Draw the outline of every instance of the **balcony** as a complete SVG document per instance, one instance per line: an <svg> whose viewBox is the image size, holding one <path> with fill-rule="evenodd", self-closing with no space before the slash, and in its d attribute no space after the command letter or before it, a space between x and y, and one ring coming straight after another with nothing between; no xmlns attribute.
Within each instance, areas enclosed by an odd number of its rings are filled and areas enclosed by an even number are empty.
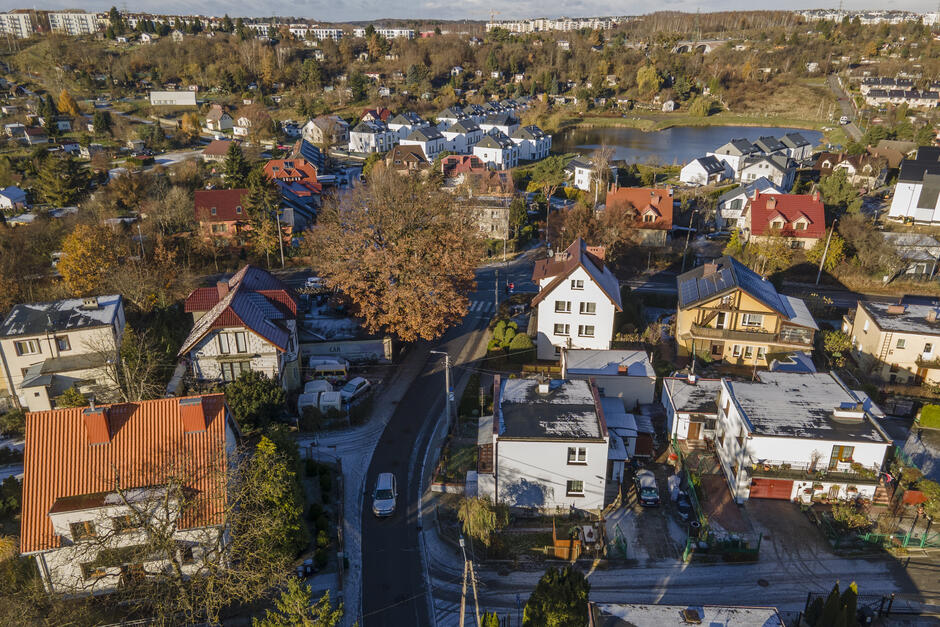
<svg viewBox="0 0 940 627"><path fill-rule="evenodd" d="M831 470L826 463L817 463L815 470L808 462L789 462L778 460L759 460L751 463L748 469L749 474L753 477L788 479L804 481L850 482L854 483L875 485L879 483L880 468L873 466L867 467L857 463L849 462L838 462L837 467Z"/></svg>
<svg viewBox="0 0 940 627"><path fill-rule="evenodd" d="M755 344L762 344L785 347L793 347L801 349L812 349L813 343L813 335L811 331L800 328L786 327L779 333L761 331L718 329L692 323L690 330L692 338L697 339L728 341Z"/></svg>

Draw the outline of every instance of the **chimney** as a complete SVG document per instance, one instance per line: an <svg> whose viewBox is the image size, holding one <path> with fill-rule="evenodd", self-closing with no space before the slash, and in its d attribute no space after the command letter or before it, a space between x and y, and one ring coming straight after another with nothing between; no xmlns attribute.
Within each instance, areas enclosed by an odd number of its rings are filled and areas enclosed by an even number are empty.
<svg viewBox="0 0 940 627"><path fill-rule="evenodd" d="M692 385L696 385L698 376L690 373L687 378L688 379L688 383Z"/></svg>
<svg viewBox="0 0 940 627"><path fill-rule="evenodd" d="M702 265L703 270L703 277L710 276L718 271L718 264L713 262L709 262Z"/></svg>
<svg viewBox="0 0 940 627"><path fill-rule="evenodd" d="M752 200L757 200L759 195L759 192L757 188L755 188L752 195Z"/></svg>
<svg viewBox="0 0 940 627"><path fill-rule="evenodd" d="M935 323L937 320L937 310L935 309L931 309L928 313L926 317L926 320L931 323Z"/></svg>
<svg viewBox="0 0 940 627"><path fill-rule="evenodd" d="M89 310L96 310L99 308L98 297L94 296L83 297L82 309Z"/></svg>
<svg viewBox="0 0 940 627"><path fill-rule="evenodd" d="M774 209L776 206L777 202L776 195L771 194L767 199L766 205L767 209Z"/></svg>
<svg viewBox="0 0 940 627"><path fill-rule="evenodd" d="M207 427L207 421L201 395L200 397L186 398L180 399L179 404L180 415L184 433L189 433L205 431Z"/></svg>
<svg viewBox="0 0 940 627"><path fill-rule="evenodd" d="M548 395L550 391L550 380L547 378L539 378L538 383L537 390L540 395Z"/></svg>
<svg viewBox="0 0 940 627"><path fill-rule="evenodd" d="M220 299L224 298L228 294L229 290L229 286L227 281L219 281L216 286L218 294Z"/></svg>
<svg viewBox="0 0 940 627"><path fill-rule="evenodd" d="M89 407L83 410L83 416L87 438L89 445L98 445L110 443L111 435L108 422L108 407Z"/></svg>
<svg viewBox="0 0 940 627"><path fill-rule="evenodd" d="M819 202L820 200L820 194L818 190L819 189L814 189L812 196L813 201L815 202Z"/></svg>
<svg viewBox="0 0 940 627"><path fill-rule="evenodd" d="M896 304L889 305L886 312L890 315L897 315L904 314L906 310L906 306L900 303Z"/></svg>

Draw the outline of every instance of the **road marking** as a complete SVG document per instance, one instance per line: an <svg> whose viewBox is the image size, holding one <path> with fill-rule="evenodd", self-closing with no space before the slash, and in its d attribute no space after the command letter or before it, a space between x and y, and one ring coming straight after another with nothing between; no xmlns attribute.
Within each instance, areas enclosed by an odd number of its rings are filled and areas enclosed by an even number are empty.
<svg viewBox="0 0 940 627"><path fill-rule="evenodd" d="M494 307L494 303L491 301L471 301L468 309L468 313L486 313L492 311Z"/></svg>

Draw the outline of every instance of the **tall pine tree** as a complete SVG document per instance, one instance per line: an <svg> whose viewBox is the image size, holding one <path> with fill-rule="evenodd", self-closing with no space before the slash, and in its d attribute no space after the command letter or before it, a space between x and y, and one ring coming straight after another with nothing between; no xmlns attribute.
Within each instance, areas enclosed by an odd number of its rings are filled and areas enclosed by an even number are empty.
<svg viewBox="0 0 940 627"><path fill-rule="evenodd" d="M241 188L245 186L250 170L250 166L241 149L237 142L233 141L229 145L223 165L223 170L226 186L230 189Z"/></svg>

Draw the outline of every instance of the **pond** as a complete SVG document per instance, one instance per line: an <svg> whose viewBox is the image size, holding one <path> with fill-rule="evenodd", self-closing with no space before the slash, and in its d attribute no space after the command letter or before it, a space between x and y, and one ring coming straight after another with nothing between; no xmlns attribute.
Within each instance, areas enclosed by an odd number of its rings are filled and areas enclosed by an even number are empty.
<svg viewBox="0 0 940 627"><path fill-rule="evenodd" d="M821 141L822 133L818 131L779 127L721 126L692 127L676 126L661 131L645 132L635 128L619 127L587 128L570 128L553 137L552 148L554 152L576 152L588 156L595 150L603 146L609 146L615 149L614 159L632 163L645 163L653 160L665 165L677 164L682 165L717 148L734 138L746 138L754 142L758 137L770 135L778 138L787 132L798 132L808 141L815 146Z"/></svg>

